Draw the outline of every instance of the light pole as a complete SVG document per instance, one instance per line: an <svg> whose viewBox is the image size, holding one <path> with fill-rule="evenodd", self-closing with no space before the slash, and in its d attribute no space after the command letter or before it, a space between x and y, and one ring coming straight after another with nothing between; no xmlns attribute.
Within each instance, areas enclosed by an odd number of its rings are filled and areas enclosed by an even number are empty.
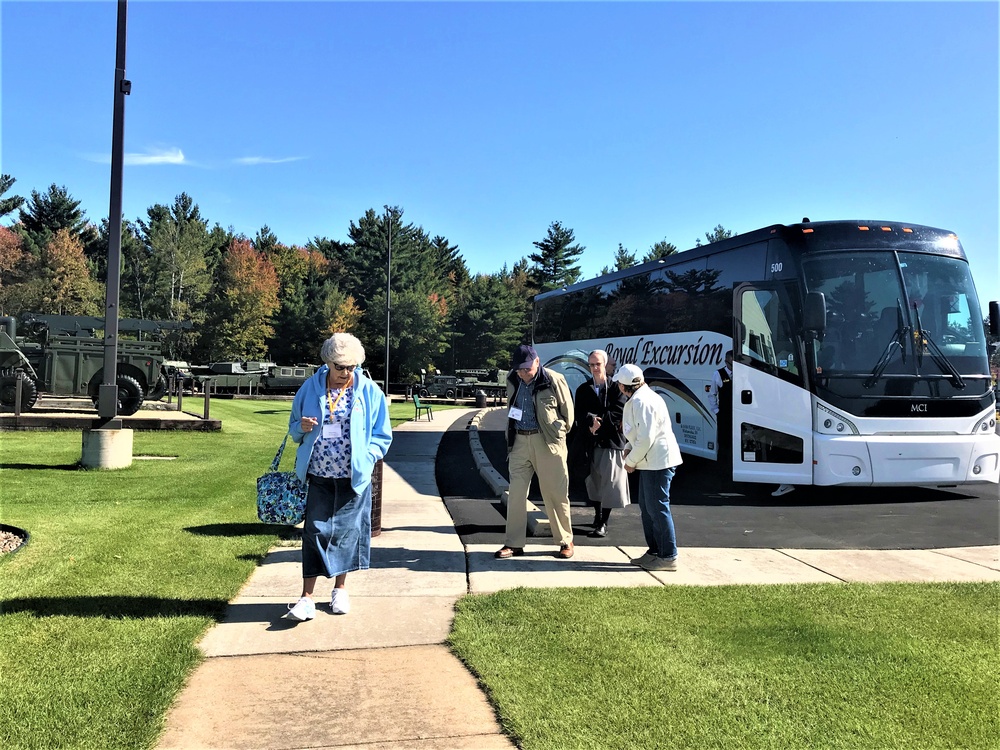
<svg viewBox="0 0 1000 750"><path fill-rule="evenodd" d="M383 206L386 210L387 228L387 275L386 298L386 342L385 359L384 382L384 389L387 399L389 394L389 374L390 340L391 298L391 250L392 228L392 214L387 204Z"/></svg>
<svg viewBox="0 0 1000 750"><path fill-rule="evenodd" d="M131 466L133 458L133 430L122 428L122 422L118 417L117 357L118 349L121 252L122 187L123 179L125 96L130 94L131 82L125 78L127 27L127 0L118 0L112 134L111 171L109 223L109 239L104 330L104 361L102 381L98 388L97 418L90 429L83 429L81 465L90 468L117 469Z"/></svg>
<svg viewBox="0 0 1000 750"><path fill-rule="evenodd" d="M120 420L116 420L118 395L116 378L117 358L121 253L122 179L123 168L125 96L130 93L131 83L125 77L127 18L127 0L117 0L117 30L112 132L111 171L109 225L109 247L106 290L104 359L103 379L98 391L98 415L101 426L116 429L121 429Z"/></svg>

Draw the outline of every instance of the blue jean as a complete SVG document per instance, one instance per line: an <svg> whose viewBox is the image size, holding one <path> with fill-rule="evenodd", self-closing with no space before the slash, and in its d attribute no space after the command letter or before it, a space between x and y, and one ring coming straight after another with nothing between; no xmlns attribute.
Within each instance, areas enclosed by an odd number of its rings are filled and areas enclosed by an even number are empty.
<svg viewBox="0 0 1000 750"><path fill-rule="evenodd" d="M371 511L371 484L360 496L354 493L349 479L332 479L309 475L309 485L302 539L302 557L303 579L321 576L332 578L343 573L368 569L370 563Z"/></svg>
<svg viewBox="0 0 1000 750"><path fill-rule="evenodd" d="M671 482L676 472L674 467L656 470L638 470L639 478L638 502L640 506L642 526L649 553L665 559L673 559L678 557L674 525L670 509L669 491Z"/></svg>

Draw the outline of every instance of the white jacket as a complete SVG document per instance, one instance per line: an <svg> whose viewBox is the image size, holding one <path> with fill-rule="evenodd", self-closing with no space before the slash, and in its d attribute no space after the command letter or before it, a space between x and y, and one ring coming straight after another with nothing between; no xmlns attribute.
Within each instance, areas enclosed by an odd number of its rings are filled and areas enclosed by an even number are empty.
<svg viewBox="0 0 1000 750"><path fill-rule="evenodd" d="M628 443L625 464L639 470L660 470L680 465L682 460L678 444L672 430L669 411L662 397L646 385L642 385L632 396L624 406L623 415L623 432Z"/></svg>

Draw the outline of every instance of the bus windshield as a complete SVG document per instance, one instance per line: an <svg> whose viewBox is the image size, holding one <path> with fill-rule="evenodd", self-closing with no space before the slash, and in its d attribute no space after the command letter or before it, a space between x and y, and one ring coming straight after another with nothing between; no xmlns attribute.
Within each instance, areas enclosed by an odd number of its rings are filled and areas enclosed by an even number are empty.
<svg viewBox="0 0 1000 750"><path fill-rule="evenodd" d="M928 396L971 395L982 390L982 381L969 391L964 376L982 376L987 372L986 345L983 319L967 262L957 258L913 252L869 251L818 255L802 261L807 290L825 293L828 325L822 338L811 343L818 386L841 396Z"/></svg>

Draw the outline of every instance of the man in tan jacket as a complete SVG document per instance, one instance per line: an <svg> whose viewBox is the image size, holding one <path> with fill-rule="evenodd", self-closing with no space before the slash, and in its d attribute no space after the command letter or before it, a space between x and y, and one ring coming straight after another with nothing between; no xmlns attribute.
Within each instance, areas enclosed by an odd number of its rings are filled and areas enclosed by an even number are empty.
<svg viewBox="0 0 1000 750"><path fill-rule="evenodd" d="M535 348L522 344L516 352L507 385L509 490L507 507L505 544L494 556L503 559L522 555L526 539L527 499L532 476L537 475L546 513L550 523L553 537L560 547L556 557L570 559L574 552L569 500L566 437L574 421L573 398L565 379L561 374L542 367Z"/></svg>

